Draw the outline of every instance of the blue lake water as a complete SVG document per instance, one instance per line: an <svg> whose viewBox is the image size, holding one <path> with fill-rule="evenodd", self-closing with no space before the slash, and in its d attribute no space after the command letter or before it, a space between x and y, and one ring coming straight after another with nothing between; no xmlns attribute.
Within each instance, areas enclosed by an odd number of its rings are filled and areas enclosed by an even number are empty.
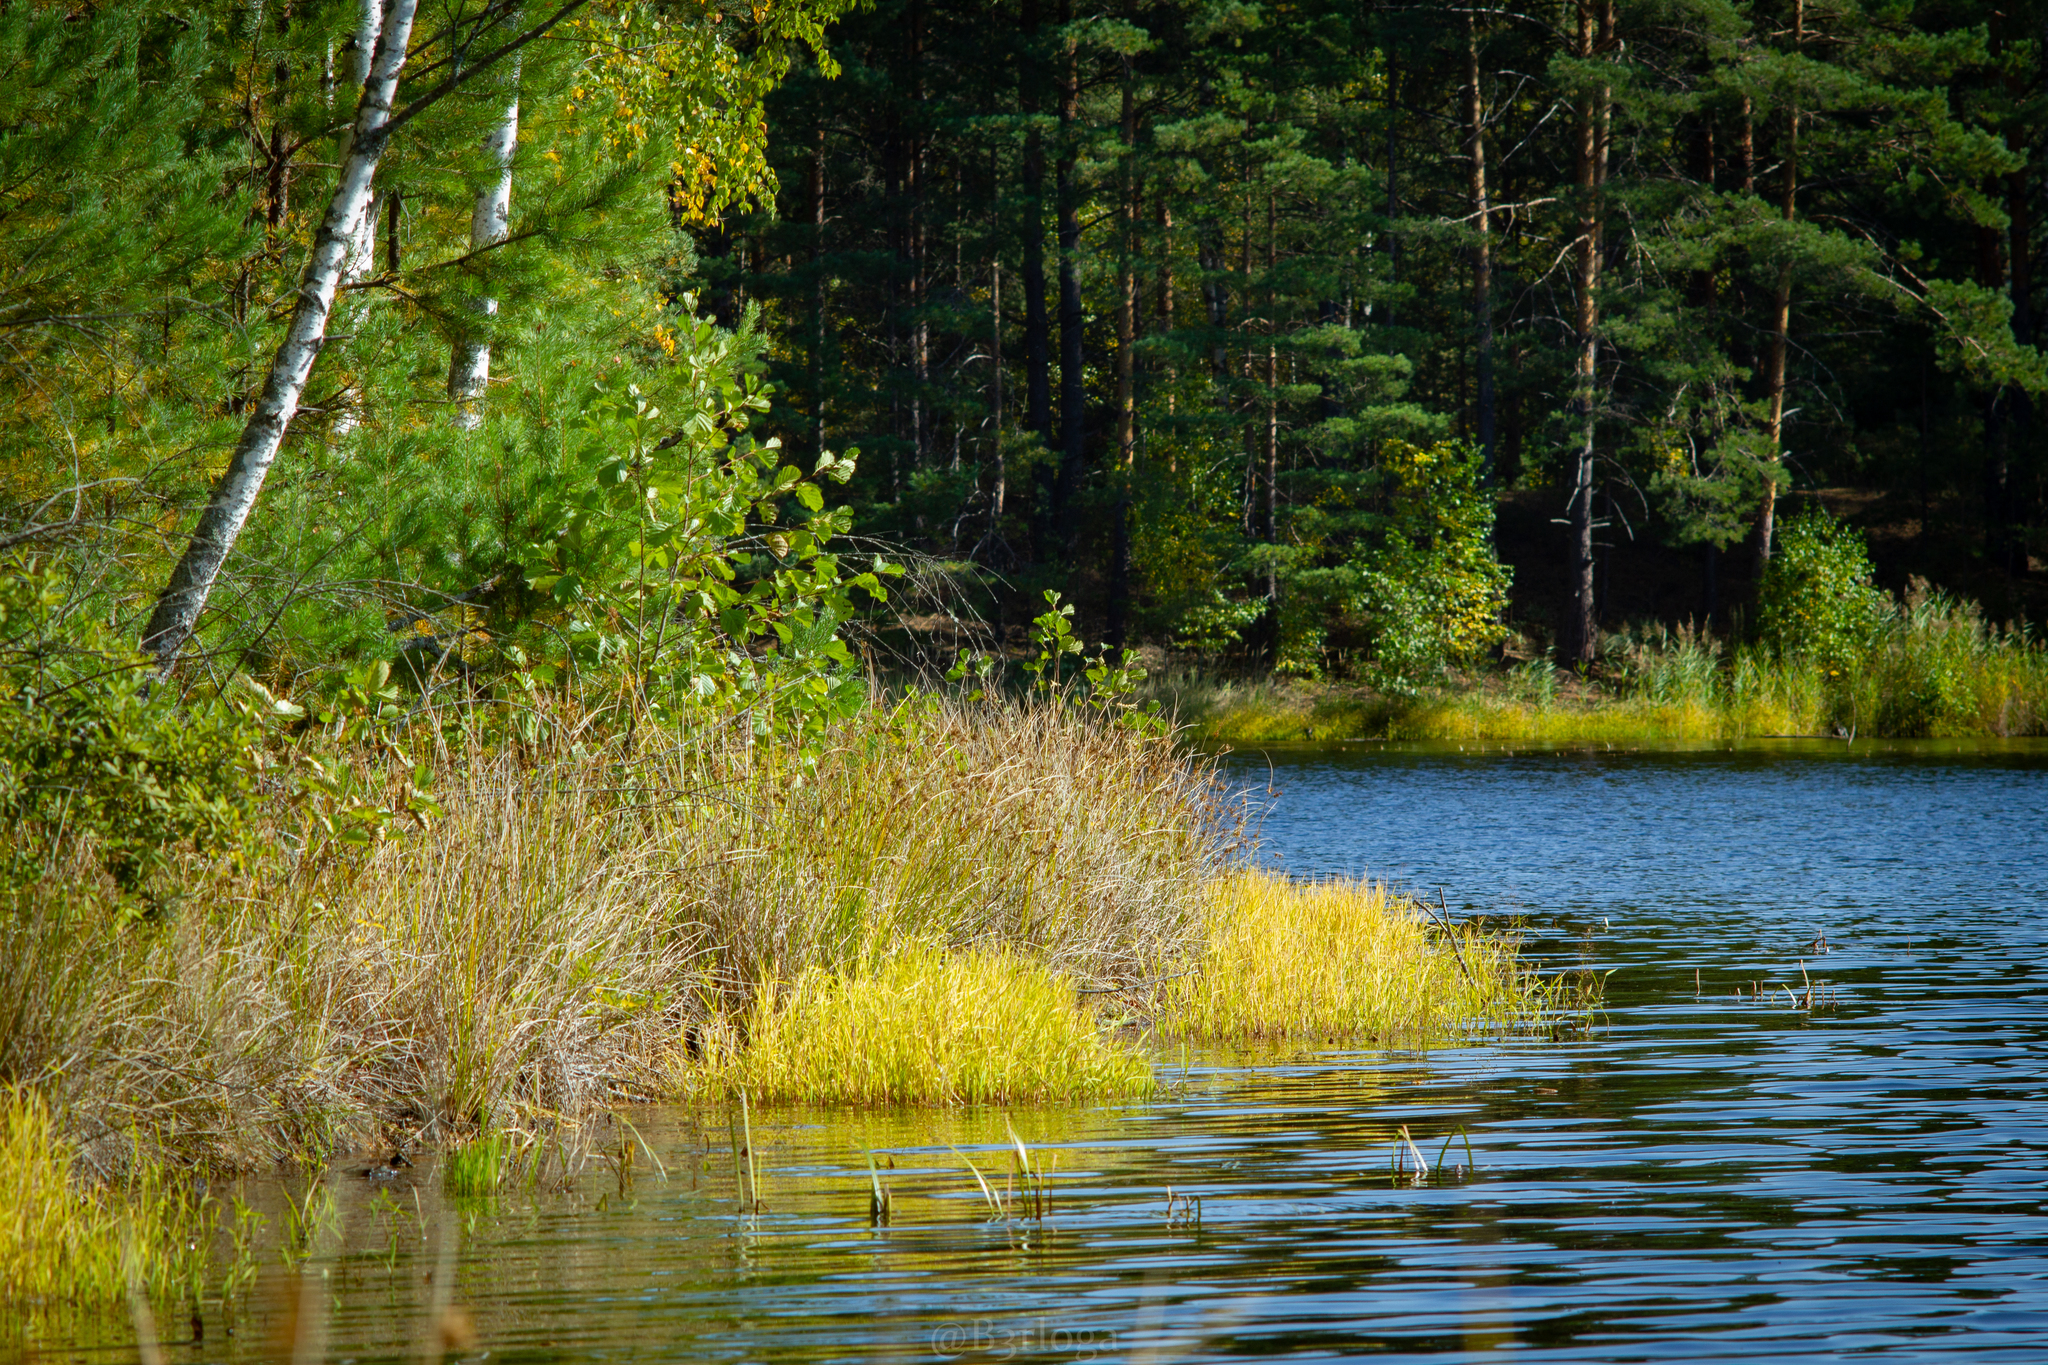
<svg viewBox="0 0 2048 1365"><path fill-rule="evenodd" d="M566 1191L454 1208L431 1179L374 1194L338 1178L336 1228L313 1262L328 1360L413 1360L440 1304L460 1303L490 1360L1236 1360L1276 1356L1574 1361L1665 1359L2048 1361L2048 748L1786 744L1728 750L1558 753L1380 745L1231 756L1228 770L1266 802L1261 857L1297 875L1370 874L1443 899L1450 913L1518 927L1540 963L1610 973L1605 1018L1583 1034L1399 1054L1328 1049L1261 1060L1172 1059L1170 1093L1148 1104L1010 1113L1017 1134L1057 1167L1049 1218L993 1221L957 1147L986 1171L1002 1169L1005 1117L999 1114L755 1115L766 1212L738 1213L725 1128L679 1112L636 1115L669 1178L644 1170L629 1189L597 1169ZM252 1295L239 1336L173 1350L168 1359L263 1358L264 1319L281 1313L276 1287ZM1458 1173L1422 1186L1389 1175L1399 1125ZM893 1160L894 1224L870 1227L864 1146Z"/></svg>

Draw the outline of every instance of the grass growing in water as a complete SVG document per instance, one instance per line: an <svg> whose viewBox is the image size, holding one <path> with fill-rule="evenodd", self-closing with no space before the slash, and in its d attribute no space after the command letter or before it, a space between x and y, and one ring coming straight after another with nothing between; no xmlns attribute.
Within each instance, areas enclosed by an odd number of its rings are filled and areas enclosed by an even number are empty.
<svg viewBox="0 0 2048 1365"><path fill-rule="evenodd" d="M444 1185L448 1194L458 1199L495 1195L510 1173L516 1153L511 1135L501 1132L493 1132L474 1138L451 1149L442 1160Z"/></svg>
<svg viewBox="0 0 2048 1365"><path fill-rule="evenodd" d="M1040 961L1012 948L950 952L938 945L915 945L848 972L812 967L786 986L762 993L752 1019L748 1049L735 1061L728 1080L756 1097L864 1104L969 1104L1113 1097L1144 1093L1153 1087L1151 1067L1138 1053L1104 1035L1090 1012L1078 1003L1073 981L1056 976Z"/></svg>
<svg viewBox="0 0 2048 1365"><path fill-rule="evenodd" d="M1206 903L1202 939L1190 956L1168 961L1151 987L1141 983L1121 994L1140 1005L1154 1036L1222 1041L1343 1038L1409 1047L1457 1040L1480 1028L1520 1028L1590 1006L1592 983L1540 977L1522 965L1514 941L1436 922L1422 907L1376 883L1339 880L1301 883L1258 871L1213 873L1202 882ZM814 968L783 989L762 994L747 1031L751 1042L718 1080L761 1098L861 1104L999 1103L1141 1094L1155 1085L1147 1038L1132 1032L1107 1038L1068 980L1014 950L955 952L924 944L845 973Z"/></svg>
<svg viewBox="0 0 2048 1365"><path fill-rule="evenodd" d="M1538 978L1521 965L1512 942L1464 927L1441 933L1416 903L1390 893L1384 884L1349 880L1298 882L1249 870L1220 878L1212 886L1209 928L1198 970L1168 985L1158 1016L1162 1032L1217 1039L1346 1037L1404 1046L1457 1039L1479 1024L1507 1026L1536 1022L1552 1010L1573 1005L1560 984Z"/></svg>
<svg viewBox="0 0 2048 1365"><path fill-rule="evenodd" d="M222 1283L211 1255L220 1209L155 1162L136 1163L122 1181L89 1186L80 1183L73 1146L41 1096L23 1086L0 1087L0 1262L0 1344L30 1328L59 1329L70 1315L90 1315L120 1305L146 1315L148 1302L181 1298L194 1302ZM223 1270L232 1281L244 1268L231 1265Z"/></svg>
<svg viewBox="0 0 2048 1365"><path fill-rule="evenodd" d="M62 1278L70 1295L117 1308L137 1264L147 1300L189 1298L198 1263L185 1255L219 1207L179 1204L161 1171L250 1167L454 1144L444 1177L457 1195L526 1180L584 1119L620 1100L744 1088L756 1099L949 1104L1138 1095L1154 1084L1143 1036L1106 1027L1087 1002L1112 999L1164 1031L1220 1036L1379 1027L1357 1007L1285 1003L1255 967L1260 941L1305 959L1328 950L1313 934L1355 930L1343 916L1280 930L1244 908L1252 900L1299 920L1301 898L1222 871L1236 834L1207 759L1065 706L922 700L851 719L809 766L739 733L575 742L444 751L433 761L442 816L355 846L320 837L283 802L262 813L269 831L238 863L176 854L179 894L153 918L124 914L92 847L74 843L0 903L0 1076L38 1078L11 1100L4 1188L41 1191L7 1234L7 1300L24 1303ZM1455 998L1393 1020L1391 1037L1463 1008L1420 932L1414 964ZM1156 985L1201 963L1207 994ZM404 782L364 763L356 783Z"/></svg>

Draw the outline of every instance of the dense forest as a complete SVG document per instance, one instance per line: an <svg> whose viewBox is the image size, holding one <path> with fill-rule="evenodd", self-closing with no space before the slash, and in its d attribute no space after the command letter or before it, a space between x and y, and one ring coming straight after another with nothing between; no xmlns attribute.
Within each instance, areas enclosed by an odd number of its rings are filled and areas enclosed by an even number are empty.
<svg viewBox="0 0 2048 1365"><path fill-rule="evenodd" d="M1486 602L1483 556L1436 553L1484 537L1482 501L1495 494L1545 514L1513 554L1554 586L1532 626L1568 661L1595 653L1610 548L1685 550L1698 586L1663 603L1665 615L1725 618L1742 600L1786 500L1821 487L1891 493L1912 520L1969 542L1954 581L2011 608L2041 516L2033 249L2042 179L2043 14L2038 7L1678 0L1501 7L1442 4L984 4L904 0L860 9L832 29L838 76L801 71L769 101L777 192L697 233L707 299L728 320L758 302L775 338L779 428L792 444L860 444L860 524L1013 585L1077 590L1111 637L1163 639L1310 672L1369 652L1408 615L1403 590ZM1417 499L1452 524L1419 532L1404 504Z"/></svg>
<svg viewBox="0 0 2048 1365"><path fill-rule="evenodd" d="M2043 511L2034 261L2048 10L1850 0L1585 0L1528 6L1324 2L726 4L487 0L444 9L256 0L181 8L120 0L0 9L0 314L5 547L65 565L67 599L167 664L197 631L198 657L284 681L318 662L439 651L570 635L587 655L624 647L576 594L625 545L643 577L678 562L579 503L594 472L660 500L634 450L744 453L758 478L727 534L753 556L720 579L730 597L859 545L911 566L906 618L1020 625L1060 592L1089 637L1165 645L1231 668L1410 680L1508 641L1582 664L1635 612L1738 631L1785 518L1819 491L1911 551L1909 566L2008 615L2029 611ZM699 614L746 635L707 576ZM1677 564L1683 587L1647 599L1626 589ZM882 596L830 602L817 639ZM817 473L777 485L785 455Z"/></svg>

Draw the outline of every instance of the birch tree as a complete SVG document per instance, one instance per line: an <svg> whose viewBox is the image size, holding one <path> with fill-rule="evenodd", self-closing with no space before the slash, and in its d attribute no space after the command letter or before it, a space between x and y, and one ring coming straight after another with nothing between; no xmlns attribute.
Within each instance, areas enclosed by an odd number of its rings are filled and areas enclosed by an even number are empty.
<svg viewBox="0 0 2048 1365"><path fill-rule="evenodd" d="M519 127L519 66L515 61L510 74L511 95L501 117L484 137L485 152L495 175L478 189L472 214L469 243L472 256L504 241L508 233L514 157ZM489 380L491 353L489 326L498 311L498 300L487 293L470 302L474 320L456 336L451 352L448 394L454 405L454 426L471 431L482 424L482 402Z"/></svg>
<svg viewBox="0 0 2048 1365"><path fill-rule="evenodd" d="M410 40L417 0L387 0L339 178L315 240L284 338L273 359L261 395L181 557L158 598L143 635L142 649L155 658L160 673L167 673L193 629L222 566L248 518L298 405L325 337L328 320L358 226L370 206L375 173L393 126L393 99Z"/></svg>
<svg viewBox="0 0 2048 1365"><path fill-rule="evenodd" d="M399 76L407 61L417 0L382 0L375 41L340 173L299 285L284 337L273 356L262 391L184 551L158 597L142 637L142 649L155 659L159 673L166 675L196 625L222 567L247 522L301 400L326 336L337 292L364 237L374 235L374 186L376 171L394 132L471 80L481 76L582 9L587 0L567 0L538 23L518 31L514 5L498 0L437 33L433 43L447 42L450 54L427 63L427 74L448 73L401 110L393 109ZM500 36L506 39L465 65L459 58L470 49Z"/></svg>
<svg viewBox="0 0 2048 1365"><path fill-rule="evenodd" d="M375 231L383 195L373 192L349 227L342 271L341 287L360 283L374 271ZM383 25L383 0L358 0L358 25L348 47L351 79L346 89L363 91L371 78L371 63ZM360 423L363 411L360 390L345 397L331 427L335 439L346 438ZM354 132L353 125L338 139L339 158L346 160ZM358 301L354 311L359 315L367 306L367 301Z"/></svg>

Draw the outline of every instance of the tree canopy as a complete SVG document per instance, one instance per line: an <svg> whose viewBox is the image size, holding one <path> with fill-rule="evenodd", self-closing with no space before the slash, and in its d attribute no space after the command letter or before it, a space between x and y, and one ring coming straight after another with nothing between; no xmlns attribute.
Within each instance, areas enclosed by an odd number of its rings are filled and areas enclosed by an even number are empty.
<svg viewBox="0 0 2048 1365"><path fill-rule="evenodd" d="M590 415L669 414L645 444L695 470L759 449L845 482L846 512L800 499L769 456L731 535L767 535L762 515L817 517L918 557L953 603L1014 626L1057 590L1095 634L1294 672L1351 674L1403 688L1520 632L1587 661L1606 618L1593 559L1624 534L1763 571L1779 499L1823 486L1857 486L1960 511L1984 571L2024 580L2043 520L2033 262L2045 51L2040 8L1854 0L1559 0L1521 8L1316 0L1281 6L1205 0L874 0L874 4L472 0L419 17L393 61L389 121L369 158L361 112L402 2L113 3L0 6L0 490L12 554L69 546L71 570L139 640L183 589L201 666L279 676L429 638L614 631L560 595L571 506L627 439ZM1563 583L1555 617L1532 616L1496 550L1496 509L1528 505L1559 525L1543 550ZM658 505L667 494L631 462L620 477ZM618 541L644 578L653 541Z"/></svg>

